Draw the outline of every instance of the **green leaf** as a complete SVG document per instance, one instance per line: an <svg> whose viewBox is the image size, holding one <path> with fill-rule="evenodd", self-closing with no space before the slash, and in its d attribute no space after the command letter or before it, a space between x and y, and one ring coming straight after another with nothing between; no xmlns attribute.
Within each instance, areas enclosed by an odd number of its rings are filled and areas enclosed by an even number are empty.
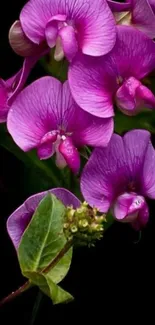
<svg viewBox="0 0 155 325"><path fill-rule="evenodd" d="M32 283L38 286L42 292L51 298L54 304L57 304L71 301L74 299L72 295L53 282L51 275L49 273L47 274L38 274L34 272L34 273L29 274Z"/></svg>
<svg viewBox="0 0 155 325"><path fill-rule="evenodd" d="M65 206L52 194L48 194L40 203L33 216L26 230L23 235L18 251L18 256L20 265L23 275L31 279L31 273L41 273L42 270L50 264L64 246L66 242L65 236L63 232L64 215L66 210ZM57 264L48 274L51 278L54 283L58 283L64 278L68 271L70 266L72 254L72 250L71 248Z"/></svg>

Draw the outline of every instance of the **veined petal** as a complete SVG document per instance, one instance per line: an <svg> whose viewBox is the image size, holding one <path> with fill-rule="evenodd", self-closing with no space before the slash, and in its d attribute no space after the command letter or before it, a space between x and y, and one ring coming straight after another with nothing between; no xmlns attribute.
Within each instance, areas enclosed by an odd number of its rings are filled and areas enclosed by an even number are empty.
<svg viewBox="0 0 155 325"><path fill-rule="evenodd" d="M149 3L154 13L155 13L155 4L154 0L148 0Z"/></svg>
<svg viewBox="0 0 155 325"><path fill-rule="evenodd" d="M155 199L155 160L155 150L152 145L150 141L149 141L146 153L145 154L144 162L142 171L141 184L141 188L143 195L147 196L152 199Z"/></svg>
<svg viewBox="0 0 155 325"><path fill-rule="evenodd" d="M70 65L68 74L68 78L71 91L74 98L78 105L84 110L96 116L104 118L110 117L114 116L113 103L113 96L118 88L117 81L117 76L113 62L110 57L110 54L101 58L93 58L78 54L73 60Z"/></svg>
<svg viewBox="0 0 155 325"><path fill-rule="evenodd" d="M97 207L101 212L107 212L115 198L119 195L122 190L127 183L128 177L128 169L123 142L122 138L114 133L109 144L106 148L96 148L93 152L87 163L84 167L81 179L81 190L83 195L85 199L89 204L91 206Z"/></svg>
<svg viewBox="0 0 155 325"><path fill-rule="evenodd" d="M67 164L70 168L75 174L79 171L80 165L80 156L77 149L74 145L71 138L69 137L65 138L60 144L58 149L59 151L62 155L67 163Z"/></svg>
<svg viewBox="0 0 155 325"><path fill-rule="evenodd" d="M25 151L29 150L36 147L40 145L42 138L49 132L53 130L57 130L58 118L57 113L60 109L61 105L61 96L62 86L60 82L54 78L50 77L43 77L33 83L22 91L15 100L9 112L8 121L8 129L14 140L21 149Z"/></svg>
<svg viewBox="0 0 155 325"><path fill-rule="evenodd" d="M71 135L73 142L77 148L86 145L101 147L103 147L107 145L112 135L113 131L113 119L111 118L104 119L96 117L86 112L79 107L74 101L70 91L68 81L63 84L62 101L62 116L63 126L67 133Z"/></svg>
<svg viewBox="0 0 155 325"><path fill-rule="evenodd" d="M67 190L63 188L56 188L51 190L36 194L30 197L15 211L10 216L7 221L7 230L10 237L16 249L18 248L22 235L29 223L39 203L47 194L49 192L55 195L65 206L69 206L73 205L73 208L77 208L80 206L80 202L78 198L73 194Z"/></svg>
<svg viewBox="0 0 155 325"><path fill-rule="evenodd" d="M73 25L77 31L79 47L80 47L83 53L90 55L99 56L108 53L113 47L115 43L116 37L116 31L114 19L111 11L106 1L107 0L100 0L93 2L90 0L86 1L82 0L30 0L24 7L21 12L20 19L24 32L29 39L34 43L38 44L43 41L45 33L45 29L48 22L53 16L58 15L66 15L68 25Z"/></svg>
<svg viewBox="0 0 155 325"><path fill-rule="evenodd" d="M139 191L141 191L141 180L144 162L145 157L148 147L150 140L150 134L148 131L144 130L133 130L128 132L124 135L123 140L128 169L129 177L130 182L132 183L132 181L135 183Z"/></svg>
<svg viewBox="0 0 155 325"><path fill-rule="evenodd" d="M139 29L146 34L151 38L154 38L155 36L155 15L150 5L148 0L132 0L131 5L132 3L132 24L136 26Z"/></svg>

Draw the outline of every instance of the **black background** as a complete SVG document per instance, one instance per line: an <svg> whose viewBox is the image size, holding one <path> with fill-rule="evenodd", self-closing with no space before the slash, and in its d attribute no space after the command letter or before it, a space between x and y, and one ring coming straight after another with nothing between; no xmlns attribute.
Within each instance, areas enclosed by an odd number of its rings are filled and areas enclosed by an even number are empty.
<svg viewBox="0 0 155 325"><path fill-rule="evenodd" d="M66 278L63 282L62 286L75 296L75 301L67 305L52 306L51 302L48 298L44 297L34 324L53 324L57 322L65 321L66 323L89 322L108 324L112 322L135 323L139 323L142 318L145 324L152 324L155 319L154 312L155 268L154 264L155 224L155 218L154 213L155 205L152 201L150 204L150 220L146 228L142 233L141 241L137 243L140 234L134 232L128 225L114 224L106 233L103 240L97 244L96 248L92 249L78 249L74 253L72 266ZM6 221L8 216L16 207L22 203L28 193L24 188L24 176L25 170L23 164L11 154L4 149L0 147L0 298L4 297L24 283L24 279L21 275L17 260L16 254L8 236L6 230ZM22 62L21 58L15 55L9 46L7 37L9 28L14 21L18 18L20 10L25 2L22 0L11 0L3 3L0 12L0 75L4 80L13 75L20 67ZM0 309L0 325L7 324L30 324L34 302L37 294L37 289L32 289L18 298L14 301ZM35 79L43 74L41 67L37 65L30 78Z"/></svg>

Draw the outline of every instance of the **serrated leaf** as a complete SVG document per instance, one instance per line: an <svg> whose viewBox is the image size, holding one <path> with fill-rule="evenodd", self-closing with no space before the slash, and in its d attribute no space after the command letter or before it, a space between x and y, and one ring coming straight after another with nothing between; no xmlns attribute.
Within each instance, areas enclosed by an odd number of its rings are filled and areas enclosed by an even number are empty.
<svg viewBox="0 0 155 325"><path fill-rule="evenodd" d="M18 256L20 265L23 275L29 278L30 273L40 273L44 268L48 266L51 262L57 255L64 246L66 242L65 236L63 232L64 215L66 210L65 206L52 194L50 192L40 203L33 216L30 223L27 228L23 235L18 251ZM65 276L69 269L71 261L72 253L72 249L70 249L51 271L48 274L54 283L59 283Z"/></svg>

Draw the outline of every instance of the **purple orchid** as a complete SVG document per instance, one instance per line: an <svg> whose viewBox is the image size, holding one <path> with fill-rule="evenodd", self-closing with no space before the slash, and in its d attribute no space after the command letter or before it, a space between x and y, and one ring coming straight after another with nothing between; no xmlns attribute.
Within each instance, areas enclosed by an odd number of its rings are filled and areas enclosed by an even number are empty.
<svg viewBox="0 0 155 325"><path fill-rule="evenodd" d="M107 212L110 208L116 220L124 222L131 222L132 226L137 230L146 225L149 217L149 210L146 202L145 197L155 199L155 151L150 140L150 133L145 130L132 130L123 137L116 134L113 135L107 149L96 148L93 152L83 171L81 182L81 190L86 201L92 206L94 206L102 212Z"/></svg>
<svg viewBox="0 0 155 325"><path fill-rule="evenodd" d="M95 1L87 0L29 0L22 10L20 16L20 21L22 29L28 39L34 44L38 45L45 41L51 49L55 46L55 59L59 61L65 56L66 56L68 60L73 60L72 59L79 49L85 54L93 56L100 56L109 52L114 46L116 38L116 33L115 20L106 0L99 0Z"/></svg>
<svg viewBox="0 0 155 325"><path fill-rule="evenodd" d="M115 47L113 49L109 54L99 58L88 57L79 53L69 67L69 76L68 76L70 88L73 96L78 105L84 110L96 116L106 118L114 115L114 103L127 115L134 115L144 108L155 108L155 97L151 91L144 85L140 81L155 69L155 43L143 33L138 30L128 26L118 26L117 29L118 34Z"/></svg>
<svg viewBox="0 0 155 325"><path fill-rule="evenodd" d="M94 117L90 114L83 111L74 101L71 95L67 80L62 86L61 82L54 78L50 77L43 77L33 83L22 91L15 100L9 112L7 125L9 131L17 145L23 150L27 151L37 147L37 152L40 159L47 159L56 153L56 163L58 167L62 168L68 165L75 173L78 172L80 165L80 157L77 149L85 145L103 147L107 145L113 133L113 118L103 119Z"/></svg>
<svg viewBox="0 0 155 325"><path fill-rule="evenodd" d="M114 13L115 18L117 22L117 23L125 25L132 25L142 31L151 38L155 38L155 4L154 0L127 0L126 3L120 4L121 3L118 4L112 1L108 1L108 3L111 9ZM123 11L123 7L124 5L124 9Z"/></svg>
<svg viewBox="0 0 155 325"><path fill-rule="evenodd" d="M40 202L47 194L49 192L53 194L66 206L73 206L74 210L80 206L80 202L79 199L70 192L68 190L61 188L56 188L48 191L42 192L34 195L30 197L14 212L12 214L8 219L7 224L7 230L10 237L16 249L18 249L19 244L23 234L29 223L36 209Z"/></svg>

